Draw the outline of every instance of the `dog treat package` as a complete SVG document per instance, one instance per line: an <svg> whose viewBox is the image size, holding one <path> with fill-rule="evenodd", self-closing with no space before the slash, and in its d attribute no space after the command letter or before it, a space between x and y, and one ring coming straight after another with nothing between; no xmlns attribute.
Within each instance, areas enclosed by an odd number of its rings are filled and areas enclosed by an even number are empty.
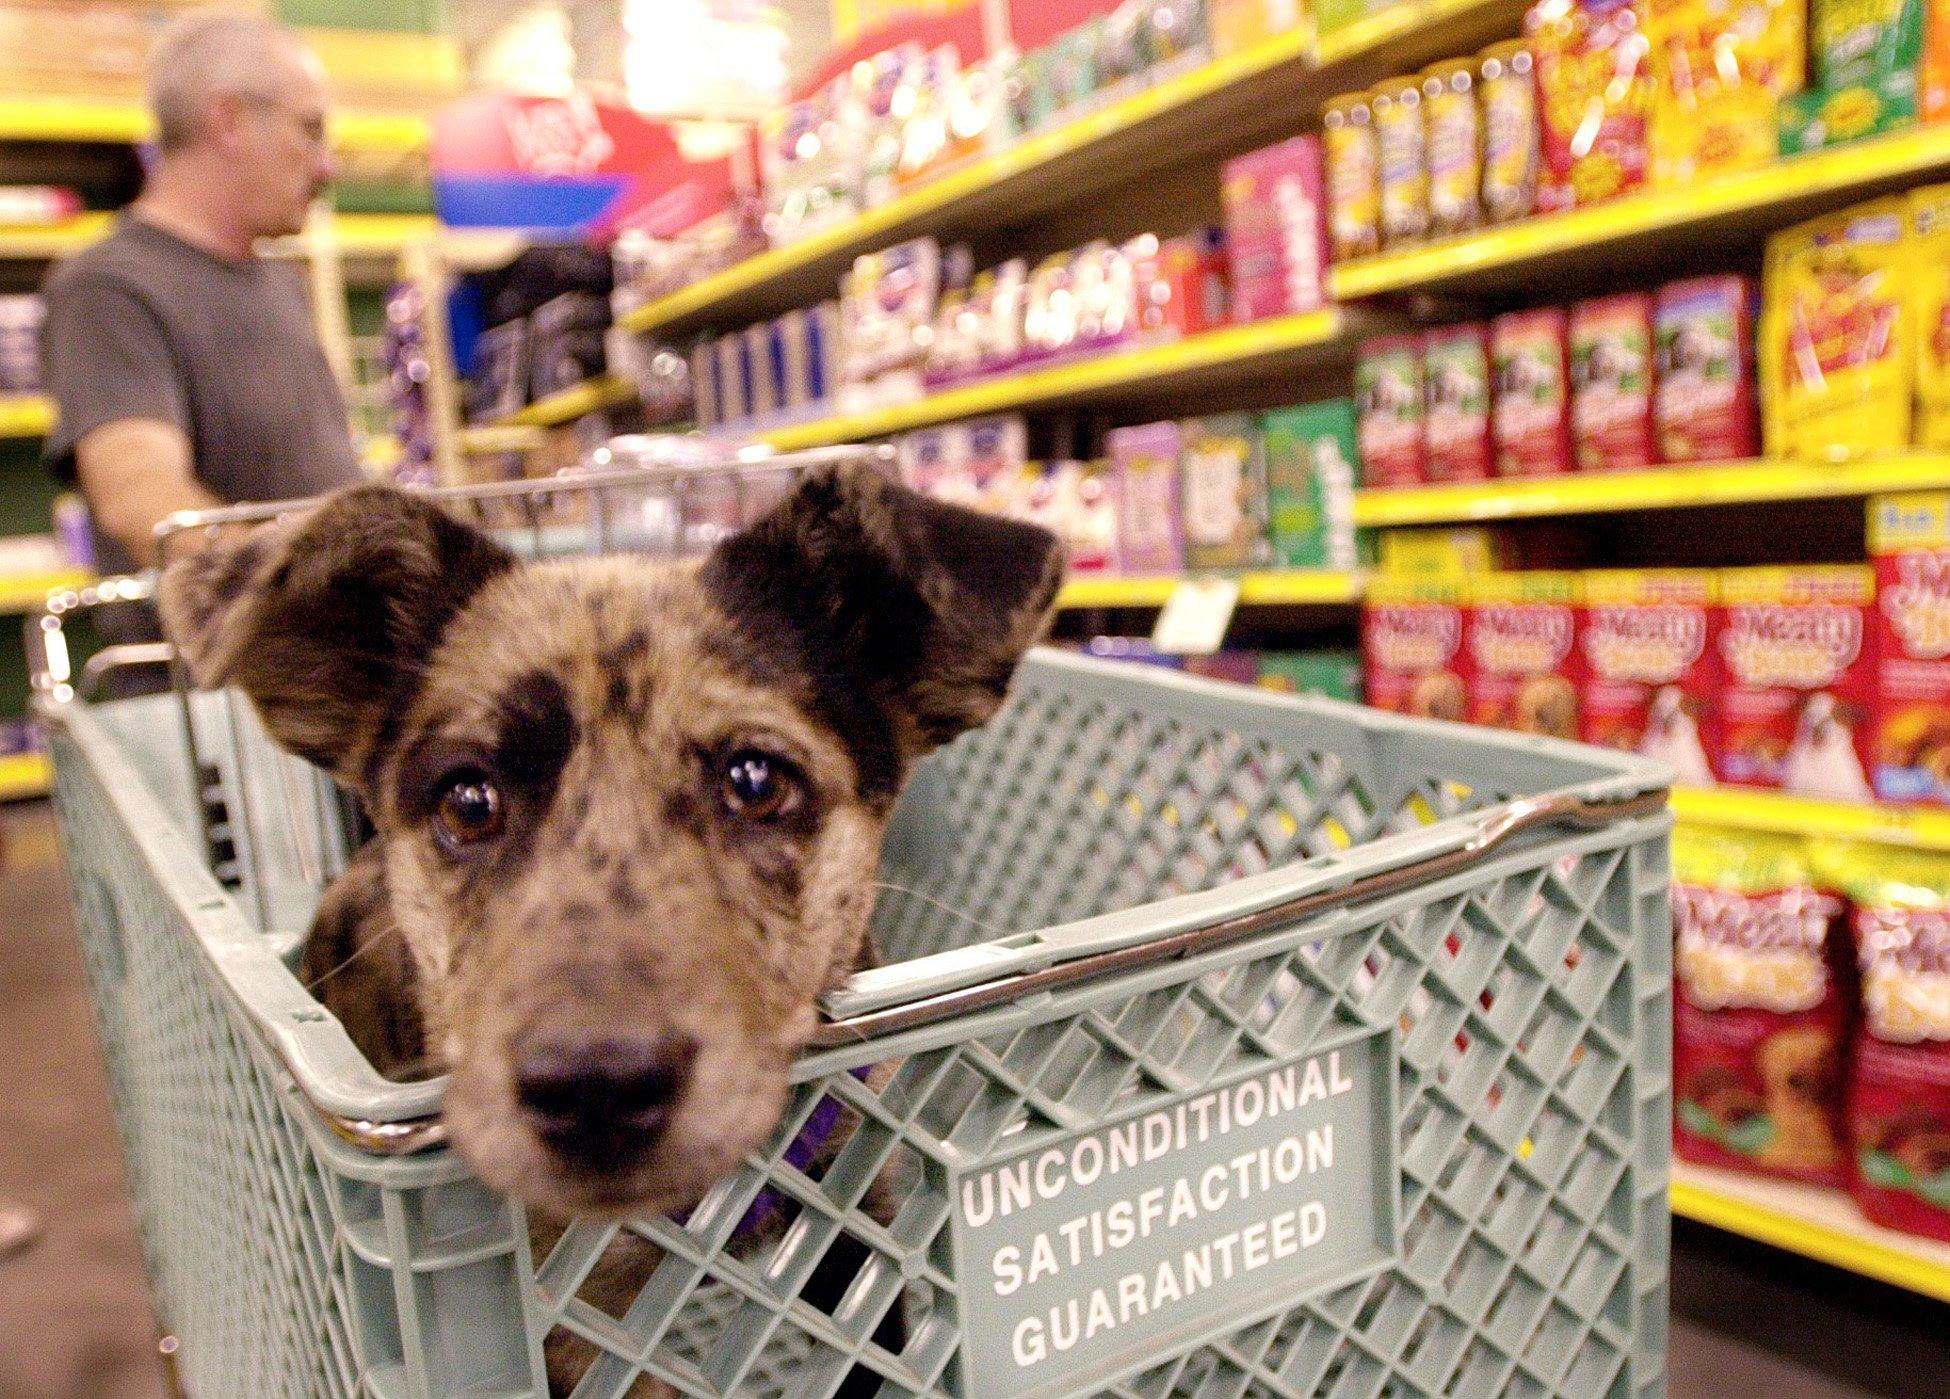
<svg viewBox="0 0 1950 1399"><path fill-rule="evenodd" d="M1874 790L1881 800L1950 804L1950 493L1927 493L1871 499L1868 516L1868 547L1876 578L1873 638L1876 667L1871 745Z"/></svg>
<svg viewBox="0 0 1950 1399"><path fill-rule="evenodd" d="M1473 574L1518 567L1517 552L1508 533L1482 526L1463 526L1447 528L1390 529L1379 532L1378 563L1383 572L1446 576Z"/></svg>
<svg viewBox="0 0 1950 1399"><path fill-rule="evenodd" d="M1629 293L1577 303L1571 308L1569 325L1573 402L1572 411L1576 463L1579 471L1641 470L1656 461L1653 421L1653 298L1647 293Z"/></svg>
<svg viewBox="0 0 1950 1399"><path fill-rule="evenodd" d="M1759 351L1766 452L1771 456L1811 459L1841 459L1910 445L1915 326L1905 284L1911 262L1907 202L1892 197L1787 230L1769 241Z"/></svg>
<svg viewBox="0 0 1950 1399"><path fill-rule="evenodd" d="M1680 826L1672 837L1675 989L1673 1061L1675 1153L1685 1160L1840 1187L1848 1180L1844 1107L1844 1060L1853 1013L1854 984L1843 901L1820 886L1801 837Z"/></svg>
<svg viewBox="0 0 1950 1399"><path fill-rule="evenodd" d="M1074 574L1102 574L1115 567L1117 556L1119 508L1116 492L1117 478L1107 462L1070 460L1042 464L1041 479L1032 482L1032 520L1056 533L1065 545L1067 571Z"/></svg>
<svg viewBox="0 0 1950 1399"><path fill-rule="evenodd" d="M1177 423L1166 421L1111 430L1106 436L1106 447L1116 482L1114 493L1119 509L1117 568L1122 572L1136 575L1173 574L1183 569L1184 559L1179 504L1179 463L1183 438Z"/></svg>
<svg viewBox="0 0 1950 1399"><path fill-rule="evenodd" d="M1636 0L1541 0L1529 10L1525 25L1535 60L1541 113L1541 168L1536 207L1547 212L1603 201L1643 185L1646 173L1648 109L1651 89L1647 45Z"/></svg>
<svg viewBox="0 0 1950 1399"><path fill-rule="evenodd" d="M970 504L989 513L1011 516L1022 514L1024 469L1028 461L1026 424L1020 416L1008 415L970 421L947 430L962 434L961 458L975 496Z"/></svg>
<svg viewBox="0 0 1950 1399"><path fill-rule="evenodd" d="M1568 319L1560 307L1508 313L1492 321L1491 348L1494 373L1493 429L1497 475L1511 477L1556 475L1572 471Z"/></svg>
<svg viewBox="0 0 1950 1399"><path fill-rule="evenodd" d="M1370 487L1415 485L1426 481L1424 369L1424 343L1421 335L1408 334L1369 339L1360 345L1356 370L1356 396L1359 412L1358 435L1363 484Z"/></svg>
<svg viewBox="0 0 1950 1399"><path fill-rule="evenodd" d="M1180 460L1181 514L1186 567L1223 569L1262 566L1268 561L1268 503L1264 458L1251 416L1239 412L1185 421Z"/></svg>
<svg viewBox="0 0 1950 1399"><path fill-rule="evenodd" d="M1369 93L1346 94L1325 104L1323 111L1323 142L1331 250L1335 261L1371 255L1380 250L1378 147Z"/></svg>
<svg viewBox="0 0 1950 1399"><path fill-rule="evenodd" d="M1829 876L1849 899L1860 982L1861 1018L1848 1075L1848 1118L1854 1153L1853 1189L1860 1209L1873 1223L1950 1242L1950 855L1835 842L1824 851Z"/></svg>
<svg viewBox="0 0 1950 1399"><path fill-rule="evenodd" d="M1329 258L1320 138L1307 134L1226 162L1221 177L1231 271L1233 319L1246 322L1319 309L1325 300L1324 273Z"/></svg>
<svg viewBox="0 0 1950 1399"><path fill-rule="evenodd" d="M1259 425L1267 481L1273 565L1277 567L1350 570L1357 566L1356 539L1353 517L1357 425L1353 403L1346 398L1270 411L1260 416Z"/></svg>
<svg viewBox="0 0 1950 1399"><path fill-rule="evenodd" d="M1138 292L1138 333L1142 336L1165 338L1195 334L1225 324L1230 320L1229 265L1223 228L1207 227L1193 233L1161 241L1153 235L1142 235L1125 246L1132 259Z"/></svg>
<svg viewBox="0 0 1950 1399"><path fill-rule="evenodd" d="M1422 85L1430 185L1429 190L1431 231L1436 237L1469 231L1481 224L1482 144L1480 110L1475 89L1476 67L1473 58L1449 59L1424 69Z"/></svg>
<svg viewBox="0 0 1950 1399"><path fill-rule="evenodd" d="M1365 703L1383 710L1459 722L1467 717L1469 663L1464 644L1467 581L1458 577L1405 576L1380 573L1371 578L1362 613L1360 652L1364 661L1363 690Z"/></svg>
<svg viewBox="0 0 1950 1399"><path fill-rule="evenodd" d="M1262 688L1291 693L1312 694L1343 701L1360 702L1362 659L1352 651L1329 650L1309 652L1259 652L1257 682Z"/></svg>
<svg viewBox="0 0 1950 1399"><path fill-rule="evenodd" d="M1658 459L1667 463L1738 460L1759 454L1759 436L1754 388L1752 314L1755 297L1753 284L1740 276L1711 276L1669 284L1657 292L1654 315L1656 358L1654 417Z"/></svg>
<svg viewBox="0 0 1950 1399"><path fill-rule="evenodd" d="M1491 371L1488 327L1478 322L1427 331L1424 358L1425 423L1425 478L1435 482L1484 480L1492 474Z"/></svg>
<svg viewBox="0 0 1950 1399"><path fill-rule="evenodd" d="M1482 197L1484 216L1492 224L1530 216L1536 207L1541 123L1533 56L1526 41L1517 40L1491 46L1480 54L1478 91L1483 134Z"/></svg>
<svg viewBox="0 0 1950 1399"><path fill-rule="evenodd" d="M1931 451L1950 451L1950 184L1910 192L1913 256L1905 277L1910 289L1916 353L1914 438L1916 446ZM1950 32L1950 7L1946 7L1940 29Z"/></svg>
<svg viewBox="0 0 1950 1399"><path fill-rule="evenodd" d="M1386 249L1411 246L1425 240L1429 230L1429 180L1425 120L1419 79L1411 76L1393 79L1376 87L1371 94L1370 107L1376 132L1378 160L1378 202L1381 242Z"/></svg>
<svg viewBox="0 0 1950 1399"><path fill-rule="evenodd" d="M943 259L940 246L934 238L921 238L858 257L842 285L842 311L847 363L857 382L867 382L886 372L916 365L926 356L943 282Z"/></svg>
<svg viewBox="0 0 1950 1399"><path fill-rule="evenodd" d="M1527 571L1486 574L1471 580L1465 645L1469 658L1468 716L1471 722L1574 740L1579 733L1579 695L1584 683L1575 644L1580 575L1567 572Z"/></svg>
<svg viewBox="0 0 1950 1399"><path fill-rule="evenodd" d="M1255 652L1238 650L1222 650L1208 654L1188 655L1184 657L1184 668L1188 673L1235 684L1254 685L1258 683L1259 659Z"/></svg>
<svg viewBox="0 0 1950 1399"><path fill-rule="evenodd" d="M1712 570L1602 570L1583 573L1583 606L1578 627L1578 647L1584 676L1580 736L1585 742L1643 754L1672 766L1679 786L1708 786L1713 782L1711 755L1717 742L1718 665L1707 643L1710 617L1716 596L1716 577Z"/></svg>
<svg viewBox="0 0 1950 1399"><path fill-rule="evenodd" d="M1719 577L1720 603L1714 610L1711 643L1723 668L1717 777L1723 782L1783 789L1836 800L1871 800L1868 777L1875 676L1873 637L1868 623L1876 586L1872 569L1862 565L1816 565L1722 570Z"/></svg>
<svg viewBox="0 0 1950 1399"><path fill-rule="evenodd" d="M1806 80L1806 0L1644 0L1645 25L1650 44L1653 93L1649 132L1651 182L1672 187L1775 159L1781 100L1800 90Z"/></svg>

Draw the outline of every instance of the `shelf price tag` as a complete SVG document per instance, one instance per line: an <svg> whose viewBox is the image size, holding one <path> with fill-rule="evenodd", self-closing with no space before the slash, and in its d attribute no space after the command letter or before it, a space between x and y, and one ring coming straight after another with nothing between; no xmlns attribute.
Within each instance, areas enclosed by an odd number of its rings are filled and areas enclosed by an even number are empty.
<svg viewBox="0 0 1950 1399"><path fill-rule="evenodd" d="M1239 599L1240 587L1238 579L1222 577L1201 577L1180 579L1162 608L1152 634L1152 645L1160 652L1179 655L1209 655L1220 650Z"/></svg>

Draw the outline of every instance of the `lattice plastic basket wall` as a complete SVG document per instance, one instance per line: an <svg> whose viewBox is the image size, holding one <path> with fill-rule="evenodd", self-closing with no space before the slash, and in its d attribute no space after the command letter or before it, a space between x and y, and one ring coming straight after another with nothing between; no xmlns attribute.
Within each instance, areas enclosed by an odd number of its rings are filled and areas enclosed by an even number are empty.
<svg viewBox="0 0 1950 1399"><path fill-rule="evenodd" d="M545 1343L573 1335L592 1360L574 1393L760 1396L1122 1396L1642 1396L1664 1392L1669 984L1665 772L1631 758L1542 740L1412 721L1043 652L1031 659L1001 717L924 765L904 799L884 866L876 933L889 963L836 994L771 1149L725 1180L685 1219L579 1225L537 1244L517 1207L485 1191L443 1147L397 1156L438 1106L441 1084L381 1081L287 970L315 885L344 855L334 807L308 772L281 770L315 827L284 840L249 830L236 753L261 742L239 705L199 696L199 739L259 873L233 890L205 868L178 710L170 699L49 705L58 802L160 1317L196 1398L546 1394ZM837 1158L810 1175L787 1148L819 1112L839 1121ZM754 1243L739 1228L764 1190L777 1215Z"/></svg>

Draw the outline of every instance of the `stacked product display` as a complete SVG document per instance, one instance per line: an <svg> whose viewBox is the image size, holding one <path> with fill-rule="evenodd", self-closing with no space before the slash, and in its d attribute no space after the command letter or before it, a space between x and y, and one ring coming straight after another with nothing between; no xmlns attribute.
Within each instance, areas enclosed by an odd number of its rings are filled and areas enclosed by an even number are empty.
<svg viewBox="0 0 1950 1399"><path fill-rule="evenodd" d="M44 300L37 294L0 295L0 393L35 393L41 389L40 348L41 329L45 318Z"/></svg>

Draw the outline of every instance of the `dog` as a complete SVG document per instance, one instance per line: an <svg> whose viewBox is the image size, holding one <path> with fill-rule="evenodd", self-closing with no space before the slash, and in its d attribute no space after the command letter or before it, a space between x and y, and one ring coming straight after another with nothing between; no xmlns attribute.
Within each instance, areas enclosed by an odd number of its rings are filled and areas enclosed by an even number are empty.
<svg viewBox="0 0 1950 1399"><path fill-rule="evenodd" d="M1648 708L1646 726L1637 750L1644 756L1666 763L1674 770L1678 785L1708 787L1713 781L1711 767L1702 742L1697 721L1690 709L1690 702L1679 686L1667 685L1656 691Z"/></svg>
<svg viewBox="0 0 1950 1399"><path fill-rule="evenodd" d="M787 1100L787 1071L817 1023L818 996L873 960L867 932L880 845L891 809L915 760L995 714L1022 654L1045 633L1064 568L1060 544L1044 529L924 499L855 464L815 469L771 512L697 562L618 556L526 563L422 497L365 485L170 564L158 593L165 626L197 683L241 689L279 745L323 767L360 797L376 833L321 901L300 970L378 1068L445 1071L447 1139L478 1176L546 1220L681 1212L773 1134ZM549 1348L551 1384L565 1390L595 1354L580 1340ZM655 1257L620 1260L617 1288L639 1283Z"/></svg>
<svg viewBox="0 0 1950 1399"><path fill-rule="evenodd" d="M1790 791L1837 800L1867 802L1874 798L1855 747L1848 711L1826 692L1817 692L1807 698L1798 717L1794 739L1784 759L1783 786Z"/></svg>

